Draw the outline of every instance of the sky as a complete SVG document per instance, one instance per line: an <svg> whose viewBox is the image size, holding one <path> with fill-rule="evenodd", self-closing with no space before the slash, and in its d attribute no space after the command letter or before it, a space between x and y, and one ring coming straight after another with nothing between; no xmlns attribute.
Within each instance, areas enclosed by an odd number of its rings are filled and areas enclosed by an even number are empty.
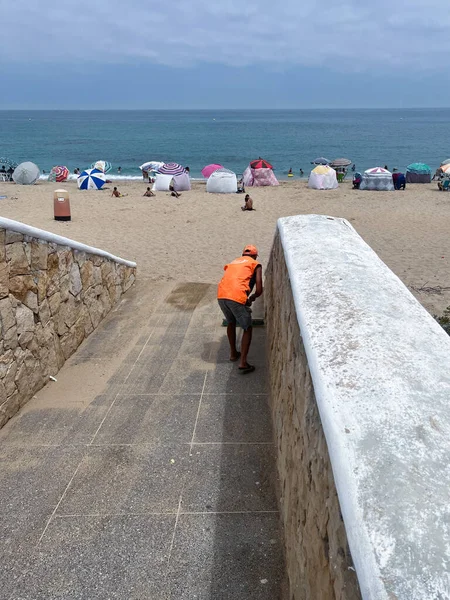
<svg viewBox="0 0 450 600"><path fill-rule="evenodd" d="M218 2L202 0L170 0L163 2L66 0L58 3L53 0L17 0L13 3L0 0L2 18L0 94L0 109L174 108L264 108L439 107L450 106L450 79L441 71L450 55L450 12L445 0L372 0L339 1L329 5L319 0L282 0L222 0Z"/></svg>

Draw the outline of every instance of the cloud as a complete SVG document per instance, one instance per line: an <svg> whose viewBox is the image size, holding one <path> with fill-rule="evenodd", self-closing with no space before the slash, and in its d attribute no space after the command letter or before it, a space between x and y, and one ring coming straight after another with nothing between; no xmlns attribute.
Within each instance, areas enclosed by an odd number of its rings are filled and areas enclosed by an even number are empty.
<svg viewBox="0 0 450 600"><path fill-rule="evenodd" d="M10 3L2 12L2 61L21 65L41 63L83 63L105 64L147 62L161 65L190 67L206 63L234 66L263 66L273 69L300 67L327 67L342 71L389 70L396 68L413 68L423 70L436 68L450 50L450 19L447 3L442 0L430 0L426 6L420 0L376 0L368 5L357 0L347 0L338 5L327 6L317 0L301 3L296 0L277 2L270 0L224 0L220 3L203 0L178 0L152 5L134 0L106 1L67 0L64 4L42 0L39 4L28 0L17 0L12 10Z"/></svg>

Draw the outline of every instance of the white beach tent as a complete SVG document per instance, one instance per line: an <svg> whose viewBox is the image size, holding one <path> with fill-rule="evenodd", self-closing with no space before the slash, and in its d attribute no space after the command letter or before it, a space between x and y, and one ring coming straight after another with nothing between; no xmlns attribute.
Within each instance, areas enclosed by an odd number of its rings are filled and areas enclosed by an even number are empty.
<svg viewBox="0 0 450 600"><path fill-rule="evenodd" d="M376 167L367 170L364 172L359 190L391 191L394 191L392 175L388 170L380 167Z"/></svg>
<svg viewBox="0 0 450 600"><path fill-rule="evenodd" d="M173 177L173 175L161 174L157 173L159 174L156 174L155 179L152 190L155 191L169 191L169 187L172 181Z"/></svg>
<svg viewBox="0 0 450 600"><path fill-rule="evenodd" d="M173 186L174 190L178 192L191 190L191 185L190 178L188 173L182 173L184 174L174 176L173 179Z"/></svg>
<svg viewBox="0 0 450 600"><path fill-rule="evenodd" d="M327 189L333 189L338 188L338 185L336 171L327 165L319 165L311 171L308 182L308 186L309 188L322 190Z"/></svg>
<svg viewBox="0 0 450 600"><path fill-rule="evenodd" d="M220 168L211 174L207 181L206 187L206 191L212 193L237 193L237 178L235 173L229 170L224 168Z"/></svg>

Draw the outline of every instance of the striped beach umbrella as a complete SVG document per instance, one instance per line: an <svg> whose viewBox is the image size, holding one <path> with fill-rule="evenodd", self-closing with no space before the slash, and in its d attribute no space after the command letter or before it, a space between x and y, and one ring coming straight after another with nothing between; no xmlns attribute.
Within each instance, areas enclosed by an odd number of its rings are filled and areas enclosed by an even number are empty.
<svg viewBox="0 0 450 600"><path fill-rule="evenodd" d="M56 182L62 182L67 180L69 176L69 169L65 166L54 166L51 171L50 174L49 178L52 178L52 176L55 178Z"/></svg>
<svg viewBox="0 0 450 600"><path fill-rule="evenodd" d="M390 171L380 167L374 167L376 168L366 169L365 173L372 176L380 176L391 175Z"/></svg>
<svg viewBox="0 0 450 600"><path fill-rule="evenodd" d="M105 173L107 173L112 170L112 165L109 161L100 160L93 163L91 164L91 168L94 168L99 170Z"/></svg>
<svg viewBox="0 0 450 600"><path fill-rule="evenodd" d="M273 166L267 161L261 158L260 158L250 162L250 167L253 169L257 169L264 168L273 169Z"/></svg>
<svg viewBox="0 0 450 600"><path fill-rule="evenodd" d="M158 169L158 173L163 174L176 176L185 173L185 168L181 165L177 163L171 162L167 163L165 163Z"/></svg>
<svg viewBox="0 0 450 600"><path fill-rule="evenodd" d="M202 175L207 179L209 178L211 174L219 169L223 169L223 166L218 164L209 164L202 169Z"/></svg>
<svg viewBox="0 0 450 600"><path fill-rule="evenodd" d="M104 172L94 168L92 169L88 169L82 172L77 179L78 188L81 190L94 189L101 189L106 182L106 178Z"/></svg>

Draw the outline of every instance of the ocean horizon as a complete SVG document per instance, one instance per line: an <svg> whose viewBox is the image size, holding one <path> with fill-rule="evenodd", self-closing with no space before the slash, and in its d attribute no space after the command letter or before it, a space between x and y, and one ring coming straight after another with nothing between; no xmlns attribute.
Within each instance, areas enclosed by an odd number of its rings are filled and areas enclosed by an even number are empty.
<svg viewBox="0 0 450 600"><path fill-rule="evenodd" d="M404 170L411 162L425 162L434 170L442 160L449 158L450 125L448 108L314 109L246 109L138 110L128 109L106 110L0 110L0 156L20 162L31 159L47 174L54 165L65 164L71 172L77 167L84 170L97 160L107 160L114 165L110 177L118 176L117 169L121 167L121 178L140 179L139 165L149 160L174 161L189 167L193 178L202 178L201 169L208 163L219 163L240 174L252 159L262 156L271 163L278 178L285 179L291 167L297 179L302 168L306 177L315 157L324 156L330 160L341 157L349 158L360 172L375 165Z"/></svg>

